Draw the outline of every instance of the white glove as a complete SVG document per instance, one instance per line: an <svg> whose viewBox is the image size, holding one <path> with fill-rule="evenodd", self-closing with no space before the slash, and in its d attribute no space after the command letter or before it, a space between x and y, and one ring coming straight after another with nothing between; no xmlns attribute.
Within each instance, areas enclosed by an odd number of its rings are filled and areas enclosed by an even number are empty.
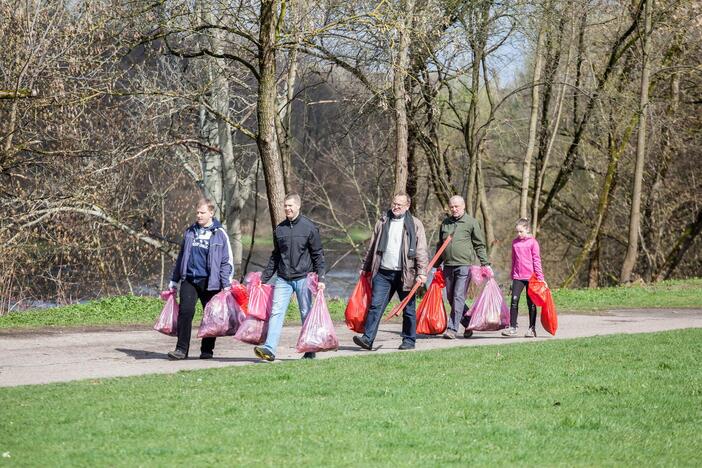
<svg viewBox="0 0 702 468"><path fill-rule="evenodd" d="M172 281L170 281L168 287L168 289L172 290L176 290L178 286L178 282Z"/></svg>

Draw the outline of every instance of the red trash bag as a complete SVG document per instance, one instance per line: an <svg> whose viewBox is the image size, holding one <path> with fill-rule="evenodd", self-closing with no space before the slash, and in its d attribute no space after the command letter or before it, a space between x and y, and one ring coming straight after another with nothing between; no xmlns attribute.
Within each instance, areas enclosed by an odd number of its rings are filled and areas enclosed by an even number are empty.
<svg viewBox="0 0 702 468"><path fill-rule="evenodd" d="M245 281L248 294L248 304L247 317L251 316L261 320L267 320L271 312L273 299L273 286L261 283L261 272L252 272L247 275Z"/></svg>
<svg viewBox="0 0 702 468"><path fill-rule="evenodd" d="M493 331L508 327L510 324L510 312L508 307L504 300L501 289L495 279L491 277L487 281L482 291L473 304L470 309L465 315L471 317L468 329L475 331Z"/></svg>
<svg viewBox="0 0 702 468"><path fill-rule="evenodd" d="M447 324L447 318L442 294L442 290L445 286L445 279L442 270L438 269L435 273L428 290L417 308L417 319L416 334L433 335L442 333L446 330Z"/></svg>
<svg viewBox="0 0 702 468"><path fill-rule="evenodd" d="M231 288L231 292L235 300L240 307L243 312L246 313L248 312L248 292L246 287L237 281L233 281Z"/></svg>
<svg viewBox="0 0 702 468"><path fill-rule="evenodd" d="M372 291L371 280L371 272L364 272L360 277L349 299L345 312L345 322L348 328L353 331L359 333L364 333L365 329L365 322L371 299Z"/></svg>
<svg viewBox="0 0 702 468"><path fill-rule="evenodd" d="M268 321L260 320L250 316L245 318L239 327L234 337L236 339L243 342L252 344L259 345L265 342L267 336L268 326Z"/></svg>
<svg viewBox="0 0 702 468"><path fill-rule="evenodd" d="M478 266L470 266L470 277L469 286L467 292L467 297L473 299L477 297L482 291L488 279L493 277L490 269L486 267Z"/></svg>
<svg viewBox="0 0 702 468"><path fill-rule="evenodd" d="M296 346L296 350L301 353L310 352L317 352L337 350L339 345L332 320L325 301L323 291L317 289L317 277L316 273L308 273L308 286L315 298L312 307L305 320L299 335Z"/></svg>
<svg viewBox="0 0 702 468"><path fill-rule="evenodd" d="M166 302L153 328L159 332L171 336L177 336L177 326L179 311L179 306L175 297L177 293L173 290L160 292L160 298L166 301Z"/></svg>
<svg viewBox="0 0 702 468"><path fill-rule="evenodd" d="M202 320L197 335L198 338L210 337L229 336L234 335L244 317L243 313L229 290L223 290L212 297L205 307Z"/></svg>
<svg viewBox="0 0 702 468"><path fill-rule="evenodd" d="M542 325L545 330L552 335L555 335L558 327L558 321L555 304L550 290L547 286L544 281L539 281L533 273L528 285L527 293L537 307L542 307L540 319Z"/></svg>

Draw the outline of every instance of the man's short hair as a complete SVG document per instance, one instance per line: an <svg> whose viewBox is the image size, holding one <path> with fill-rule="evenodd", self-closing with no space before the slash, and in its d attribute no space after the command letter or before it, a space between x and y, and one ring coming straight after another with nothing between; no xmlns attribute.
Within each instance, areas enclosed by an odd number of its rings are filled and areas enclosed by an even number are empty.
<svg viewBox="0 0 702 468"><path fill-rule="evenodd" d="M393 197L393 201L396 197L401 197L399 196L405 197L406 200L408 205L411 205L411 198L408 194L403 192L398 192L400 193L396 193Z"/></svg>
<svg viewBox="0 0 702 468"><path fill-rule="evenodd" d="M465 202L462 196L458 195L452 195L449 200L449 204L452 204L450 203L455 202L460 201L461 204L465 206Z"/></svg>
<svg viewBox="0 0 702 468"><path fill-rule="evenodd" d="M301 198L299 194L294 192L292 192L285 195L284 201L293 200L297 205L301 206Z"/></svg>
<svg viewBox="0 0 702 468"><path fill-rule="evenodd" d="M214 212L215 210L215 205L213 201L209 198L203 197L198 200L196 207L198 208L202 206L207 206L209 210L210 211Z"/></svg>

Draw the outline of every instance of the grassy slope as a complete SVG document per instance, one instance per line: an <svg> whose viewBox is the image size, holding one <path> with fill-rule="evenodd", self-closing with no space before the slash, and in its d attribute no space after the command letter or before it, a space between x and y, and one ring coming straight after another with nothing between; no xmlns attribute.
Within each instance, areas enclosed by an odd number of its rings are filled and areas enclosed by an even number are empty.
<svg viewBox="0 0 702 468"><path fill-rule="evenodd" d="M698 466L702 463L702 443L698 433L702 415L702 374L698 358L702 352L702 329L671 332L467 348L238 367L149 376L0 389L0 452L10 452L11 462L26 465L173 465L186 459L189 465L435 466L476 464L571 465L647 465Z"/></svg>
<svg viewBox="0 0 702 468"><path fill-rule="evenodd" d="M153 324L163 304L158 298L126 296L101 299L82 304L9 314L5 316L0 316L0 328L30 328L58 326ZM680 281L668 281L652 285L578 290L572 289L554 291L554 298L559 312L574 311L592 311L621 308L676 308L685 307L702 308L702 278ZM329 300L328 304L333 320L343 321L345 302L338 300ZM296 304L292 302L287 317L287 323L299 323L299 314ZM200 315L195 317L195 324L199 323Z"/></svg>

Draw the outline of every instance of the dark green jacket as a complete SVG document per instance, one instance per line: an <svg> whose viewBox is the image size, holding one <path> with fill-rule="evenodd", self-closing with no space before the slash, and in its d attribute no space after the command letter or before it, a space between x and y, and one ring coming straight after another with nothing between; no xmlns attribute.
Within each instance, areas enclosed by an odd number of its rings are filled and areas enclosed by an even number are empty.
<svg viewBox="0 0 702 468"><path fill-rule="evenodd" d="M477 265L479 260L480 265L489 265L484 234L482 229L479 223L476 219L465 213L462 217L456 220L451 216L447 216L442 223L440 228L439 239L437 246L437 250L448 236L451 235L452 239L443 253L438 263L446 266Z"/></svg>

